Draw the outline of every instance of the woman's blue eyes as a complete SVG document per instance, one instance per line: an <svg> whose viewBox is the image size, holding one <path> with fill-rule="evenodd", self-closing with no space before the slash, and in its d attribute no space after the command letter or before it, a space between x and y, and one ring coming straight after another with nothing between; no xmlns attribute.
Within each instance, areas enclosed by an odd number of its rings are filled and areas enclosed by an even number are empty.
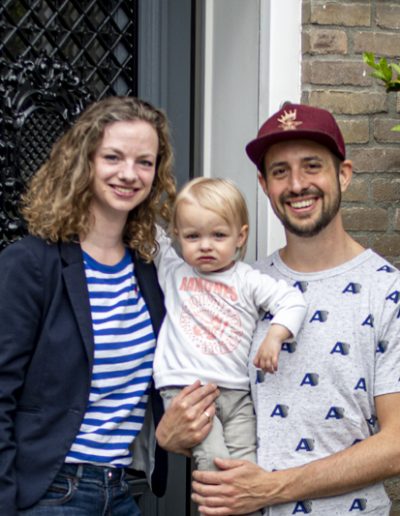
<svg viewBox="0 0 400 516"><path fill-rule="evenodd" d="M115 161L119 158L118 157L117 155L113 155L109 154L111 155L104 155L104 159L108 161Z"/></svg>
<svg viewBox="0 0 400 516"><path fill-rule="evenodd" d="M103 156L103 159L109 162L118 162L124 159L123 157L113 154L107 154ZM152 168L154 165L153 161L147 159L143 159L136 162L139 164L144 167L148 168Z"/></svg>
<svg viewBox="0 0 400 516"><path fill-rule="evenodd" d="M143 160L139 162L141 164L147 167L151 167L153 166L153 162L148 160Z"/></svg>

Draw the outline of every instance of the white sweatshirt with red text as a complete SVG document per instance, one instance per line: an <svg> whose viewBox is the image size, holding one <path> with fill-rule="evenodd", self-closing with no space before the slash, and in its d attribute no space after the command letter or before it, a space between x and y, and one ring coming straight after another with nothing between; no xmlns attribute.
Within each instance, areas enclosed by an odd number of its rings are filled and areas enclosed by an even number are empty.
<svg viewBox="0 0 400 516"><path fill-rule="evenodd" d="M160 249L155 260L160 284L165 296L166 315L158 337L154 362L154 379L156 388L188 385L199 379L204 383L214 383L223 388L249 390L248 358L254 331L259 317L271 318L271 322L283 325L295 336L299 330L305 314L305 304L302 294L282 280L277 281L270 276L259 272L243 262L236 262L228 271L203 274L188 265L177 254L171 245L170 239L160 231L158 237Z"/></svg>

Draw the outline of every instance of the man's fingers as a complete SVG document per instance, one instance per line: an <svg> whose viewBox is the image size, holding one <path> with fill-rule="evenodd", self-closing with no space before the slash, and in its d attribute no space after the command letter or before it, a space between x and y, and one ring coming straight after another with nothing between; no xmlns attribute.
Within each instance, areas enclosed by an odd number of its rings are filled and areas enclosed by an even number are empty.
<svg viewBox="0 0 400 516"><path fill-rule="evenodd" d="M204 505L193 500L198 506L198 510L201 515L208 516L228 516L231 514L231 510L223 506L217 501L216 500L215 505Z"/></svg>
<svg viewBox="0 0 400 516"><path fill-rule="evenodd" d="M242 459L221 458L217 457L214 460L215 463L220 470L229 470L237 468L242 466L249 462ZM216 473L221 474L221 471Z"/></svg>
<svg viewBox="0 0 400 516"><path fill-rule="evenodd" d="M214 485L219 485L220 483L220 479L219 481L220 472L194 470L192 474L193 479L193 483L194 482L201 484Z"/></svg>
<svg viewBox="0 0 400 516"><path fill-rule="evenodd" d="M233 495L233 487L229 484L217 482L213 483L201 481L192 480L192 492L197 495L208 498L207 500L211 497L217 497L226 501L228 499Z"/></svg>
<svg viewBox="0 0 400 516"><path fill-rule="evenodd" d="M215 463L220 470L225 470L225 472L221 471L208 471L194 470L192 474L193 479L192 484L194 491L205 496L221 495L230 496L229 487L229 477L228 470L230 470L242 466L244 462L237 459L229 459L215 458Z"/></svg>
<svg viewBox="0 0 400 516"><path fill-rule="evenodd" d="M232 514L232 509L229 505L229 500L228 498L217 495L210 497L204 497L193 492L191 497L193 502L197 504L199 511L201 515L217 516L224 516Z"/></svg>

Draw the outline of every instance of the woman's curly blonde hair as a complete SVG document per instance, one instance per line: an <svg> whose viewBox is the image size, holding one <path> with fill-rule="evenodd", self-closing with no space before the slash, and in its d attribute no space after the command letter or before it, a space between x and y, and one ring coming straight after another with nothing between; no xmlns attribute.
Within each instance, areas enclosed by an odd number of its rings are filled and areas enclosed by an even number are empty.
<svg viewBox="0 0 400 516"><path fill-rule="evenodd" d="M148 122L157 132L159 143L156 167L156 173L150 194L142 203L129 213L124 233L124 241L129 247L134 249L146 260L151 261L157 246L155 238L156 232L155 224L161 217L166 223L170 221L171 207L175 198L175 182L172 174L173 162L173 155L167 118L163 112L146 102L133 97L109 97L92 104L82 113L75 123L54 145L48 160L31 179L28 189L22 200L23 204L22 212L28 225L29 232L51 242L76 240L80 236L87 235L93 223L89 208L92 198L93 167L92 162L95 153L103 137L105 127L113 122L141 120Z"/></svg>

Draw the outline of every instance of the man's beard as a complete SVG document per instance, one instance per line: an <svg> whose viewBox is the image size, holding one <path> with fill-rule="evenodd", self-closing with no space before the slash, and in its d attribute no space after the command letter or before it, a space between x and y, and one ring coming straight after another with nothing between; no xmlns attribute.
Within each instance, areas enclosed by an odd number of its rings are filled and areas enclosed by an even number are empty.
<svg viewBox="0 0 400 516"><path fill-rule="evenodd" d="M323 229L327 227L337 214L339 210L341 202L341 193L340 186L338 183L336 195L332 200L332 204L329 206L322 206L322 211L318 219L307 224L306 222L300 223L293 222L284 212L285 211L276 214L284 226L286 230L295 235L301 237L312 237L320 233ZM314 188L311 190L307 190L303 192L298 196L312 195L317 196L323 200L324 196L323 192L320 189ZM296 196L292 195L282 195L280 199L281 205L284 206L287 199L295 200Z"/></svg>

